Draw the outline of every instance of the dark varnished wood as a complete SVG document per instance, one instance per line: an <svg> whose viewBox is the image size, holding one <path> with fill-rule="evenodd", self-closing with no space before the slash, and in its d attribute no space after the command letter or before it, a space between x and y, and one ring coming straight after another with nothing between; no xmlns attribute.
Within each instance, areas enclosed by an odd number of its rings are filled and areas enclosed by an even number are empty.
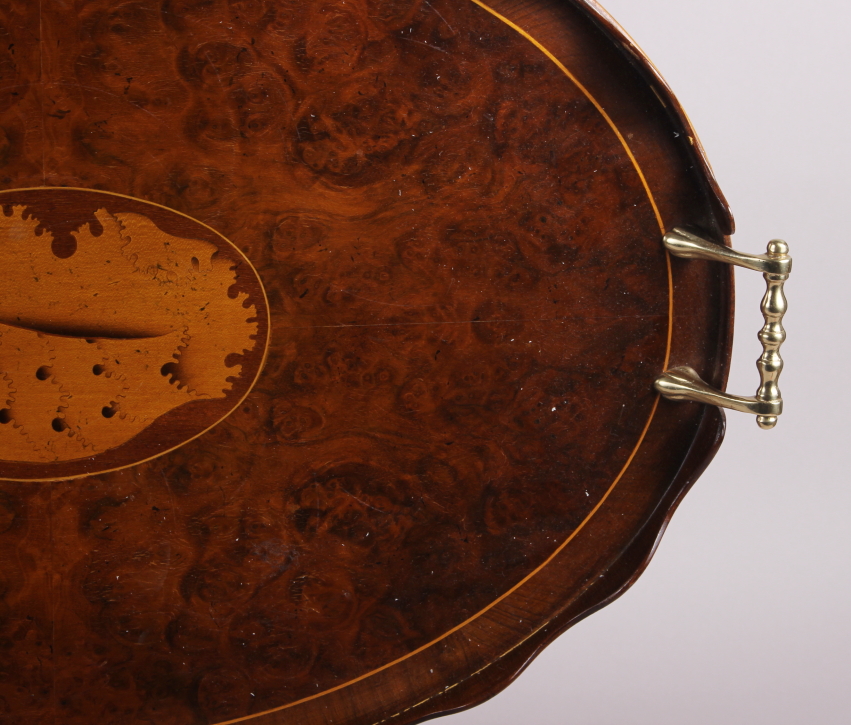
<svg viewBox="0 0 851 725"><path fill-rule="evenodd" d="M726 376L732 291L728 271L671 260L674 300L670 349L668 264L651 198L619 139L590 99L542 52L510 26L469 0L315 3L284 0L167 0L160 2L3 3L1 124L5 135L1 172L4 189L68 185L118 193L176 209L231 239L257 269L270 301L271 337L267 363L251 394L223 423L169 454L122 470L68 481L0 484L0 722L213 723L251 716L256 723L410 721L477 702L499 689L557 632L622 591L644 566L669 513L720 443L723 419L696 406L658 403L651 382L666 364L688 363L719 386ZM732 228L681 118L643 62L624 51L616 29L581 2L492 2L492 7L548 47L607 112L638 160L665 226L691 223L719 236Z"/></svg>

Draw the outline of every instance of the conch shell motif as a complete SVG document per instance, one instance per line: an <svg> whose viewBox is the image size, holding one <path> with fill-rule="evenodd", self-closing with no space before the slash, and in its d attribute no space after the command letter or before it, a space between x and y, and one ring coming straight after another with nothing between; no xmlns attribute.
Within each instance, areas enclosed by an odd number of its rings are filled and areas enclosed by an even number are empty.
<svg viewBox="0 0 851 725"><path fill-rule="evenodd" d="M36 231L41 223L21 205L12 207L11 215L0 215L0 460L28 462L61 462L93 456L126 443L162 415L190 401L225 397L242 370L229 356L254 350L258 328L255 309L245 293L234 294L235 263L217 254L219 247L209 242L176 237L164 232L143 214L95 212L103 231L99 235L86 223L74 233L78 248L65 260L52 253L52 233Z"/></svg>

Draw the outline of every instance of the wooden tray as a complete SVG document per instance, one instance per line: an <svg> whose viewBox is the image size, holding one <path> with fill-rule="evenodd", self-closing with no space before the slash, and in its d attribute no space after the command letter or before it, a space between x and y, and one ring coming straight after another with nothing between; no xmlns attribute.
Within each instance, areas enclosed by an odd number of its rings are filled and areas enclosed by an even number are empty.
<svg viewBox="0 0 851 725"><path fill-rule="evenodd" d="M0 723L347 723L408 723L478 703L503 688L554 636L625 591L644 568L671 512L720 445L725 420L718 409L659 400L652 383L665 368L686 364L723 389L729 362L733 287L727 266L671 259L660 242L664 231L685 224L721 240L734 224L687 120L667 87L640 51L595 3L581 0L232 0L80 1L0 3L0 156L4 289L0 303L0 542Z"/></svg>

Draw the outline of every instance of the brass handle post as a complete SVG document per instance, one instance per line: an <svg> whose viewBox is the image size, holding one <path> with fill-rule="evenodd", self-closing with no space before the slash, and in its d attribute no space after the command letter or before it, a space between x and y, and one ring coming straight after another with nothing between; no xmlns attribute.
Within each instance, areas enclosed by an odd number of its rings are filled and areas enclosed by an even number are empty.
<svg viewBox="0 0 851 725"><path fill-rule="evenodd" d="M782 322L787 306L783 285L791 273L792 263L787 243L778 239L769 242L766 255L745 254L704 239L682 229L677 228L664 236L663 243L672 255L684 258L723 262L762 272L768 287L760 305L765 322L758 335L764 351L757 361L760 378L760 385L755 396L747 397L731 395L710 386L689 366L680 366L664 372L655 382L656 390L667 399L705 403L756 415L759 428L769 429L774 427L784 406L777 382L784 366L779 350L786 337Z"/></svg>

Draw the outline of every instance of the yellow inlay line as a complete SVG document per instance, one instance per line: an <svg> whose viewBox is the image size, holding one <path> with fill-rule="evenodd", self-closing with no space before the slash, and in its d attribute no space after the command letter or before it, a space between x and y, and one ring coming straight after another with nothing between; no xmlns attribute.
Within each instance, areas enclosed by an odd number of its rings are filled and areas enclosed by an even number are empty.
<svg viewBox="0 0 851 725"><path fill-rule="evenodd" d="M666 229L654 197L644 174L625 138L602 106L556 56L523 29L479 0L470 0L474 3L510 27L530 42L552 61L574 84L594 106L610 127L620 142L635 169L644 188L660 229L660 236L664 236ZM667 344L663 370L668 368L671 348L673 320L673 286L670 254L665 250L666 257L669 293L669 307L668 311L669 319Z"/></svg>
<svg viewBox="0 0 851 725"><path fill-rule="evenodd" d="M617 137L631 161L646 191L658 224L663 235L665 234L664 224L654 198L643 173L635 157L622 134L604 109L600 104L567 68L550 51L524 30L479 0L470 0L497 18L517 32L533 44L543 53L564 73L595 107L610 127Z"/></svg>
<svg viewBox="0 0 851 725"><path fill-rule="evenodd" d="M318 693L279 707L232 720L221 722L216 725L230 725L294 707L346 688L392 667L422 652L473 622L511 595L551 563L580 532L601 508L627 471L642 445L657 410L660 398L656 395L650 414L637 443L621 470L601 499L565 541L541 564L507 591L471 617L424 645L382 666L346 682ZM552 61L572 82L596 108L619 140L637 173L647 195L660 230L660 241L666 230L659 210L644 174L621 132L600 104L567 68L546 48L524 30L479 0L469 0L510 27L530 42ZM670 256L666 250L666 258L669 296L667 341L663 369L667 369L671 350L673 319L673 286Z"/></svg>

